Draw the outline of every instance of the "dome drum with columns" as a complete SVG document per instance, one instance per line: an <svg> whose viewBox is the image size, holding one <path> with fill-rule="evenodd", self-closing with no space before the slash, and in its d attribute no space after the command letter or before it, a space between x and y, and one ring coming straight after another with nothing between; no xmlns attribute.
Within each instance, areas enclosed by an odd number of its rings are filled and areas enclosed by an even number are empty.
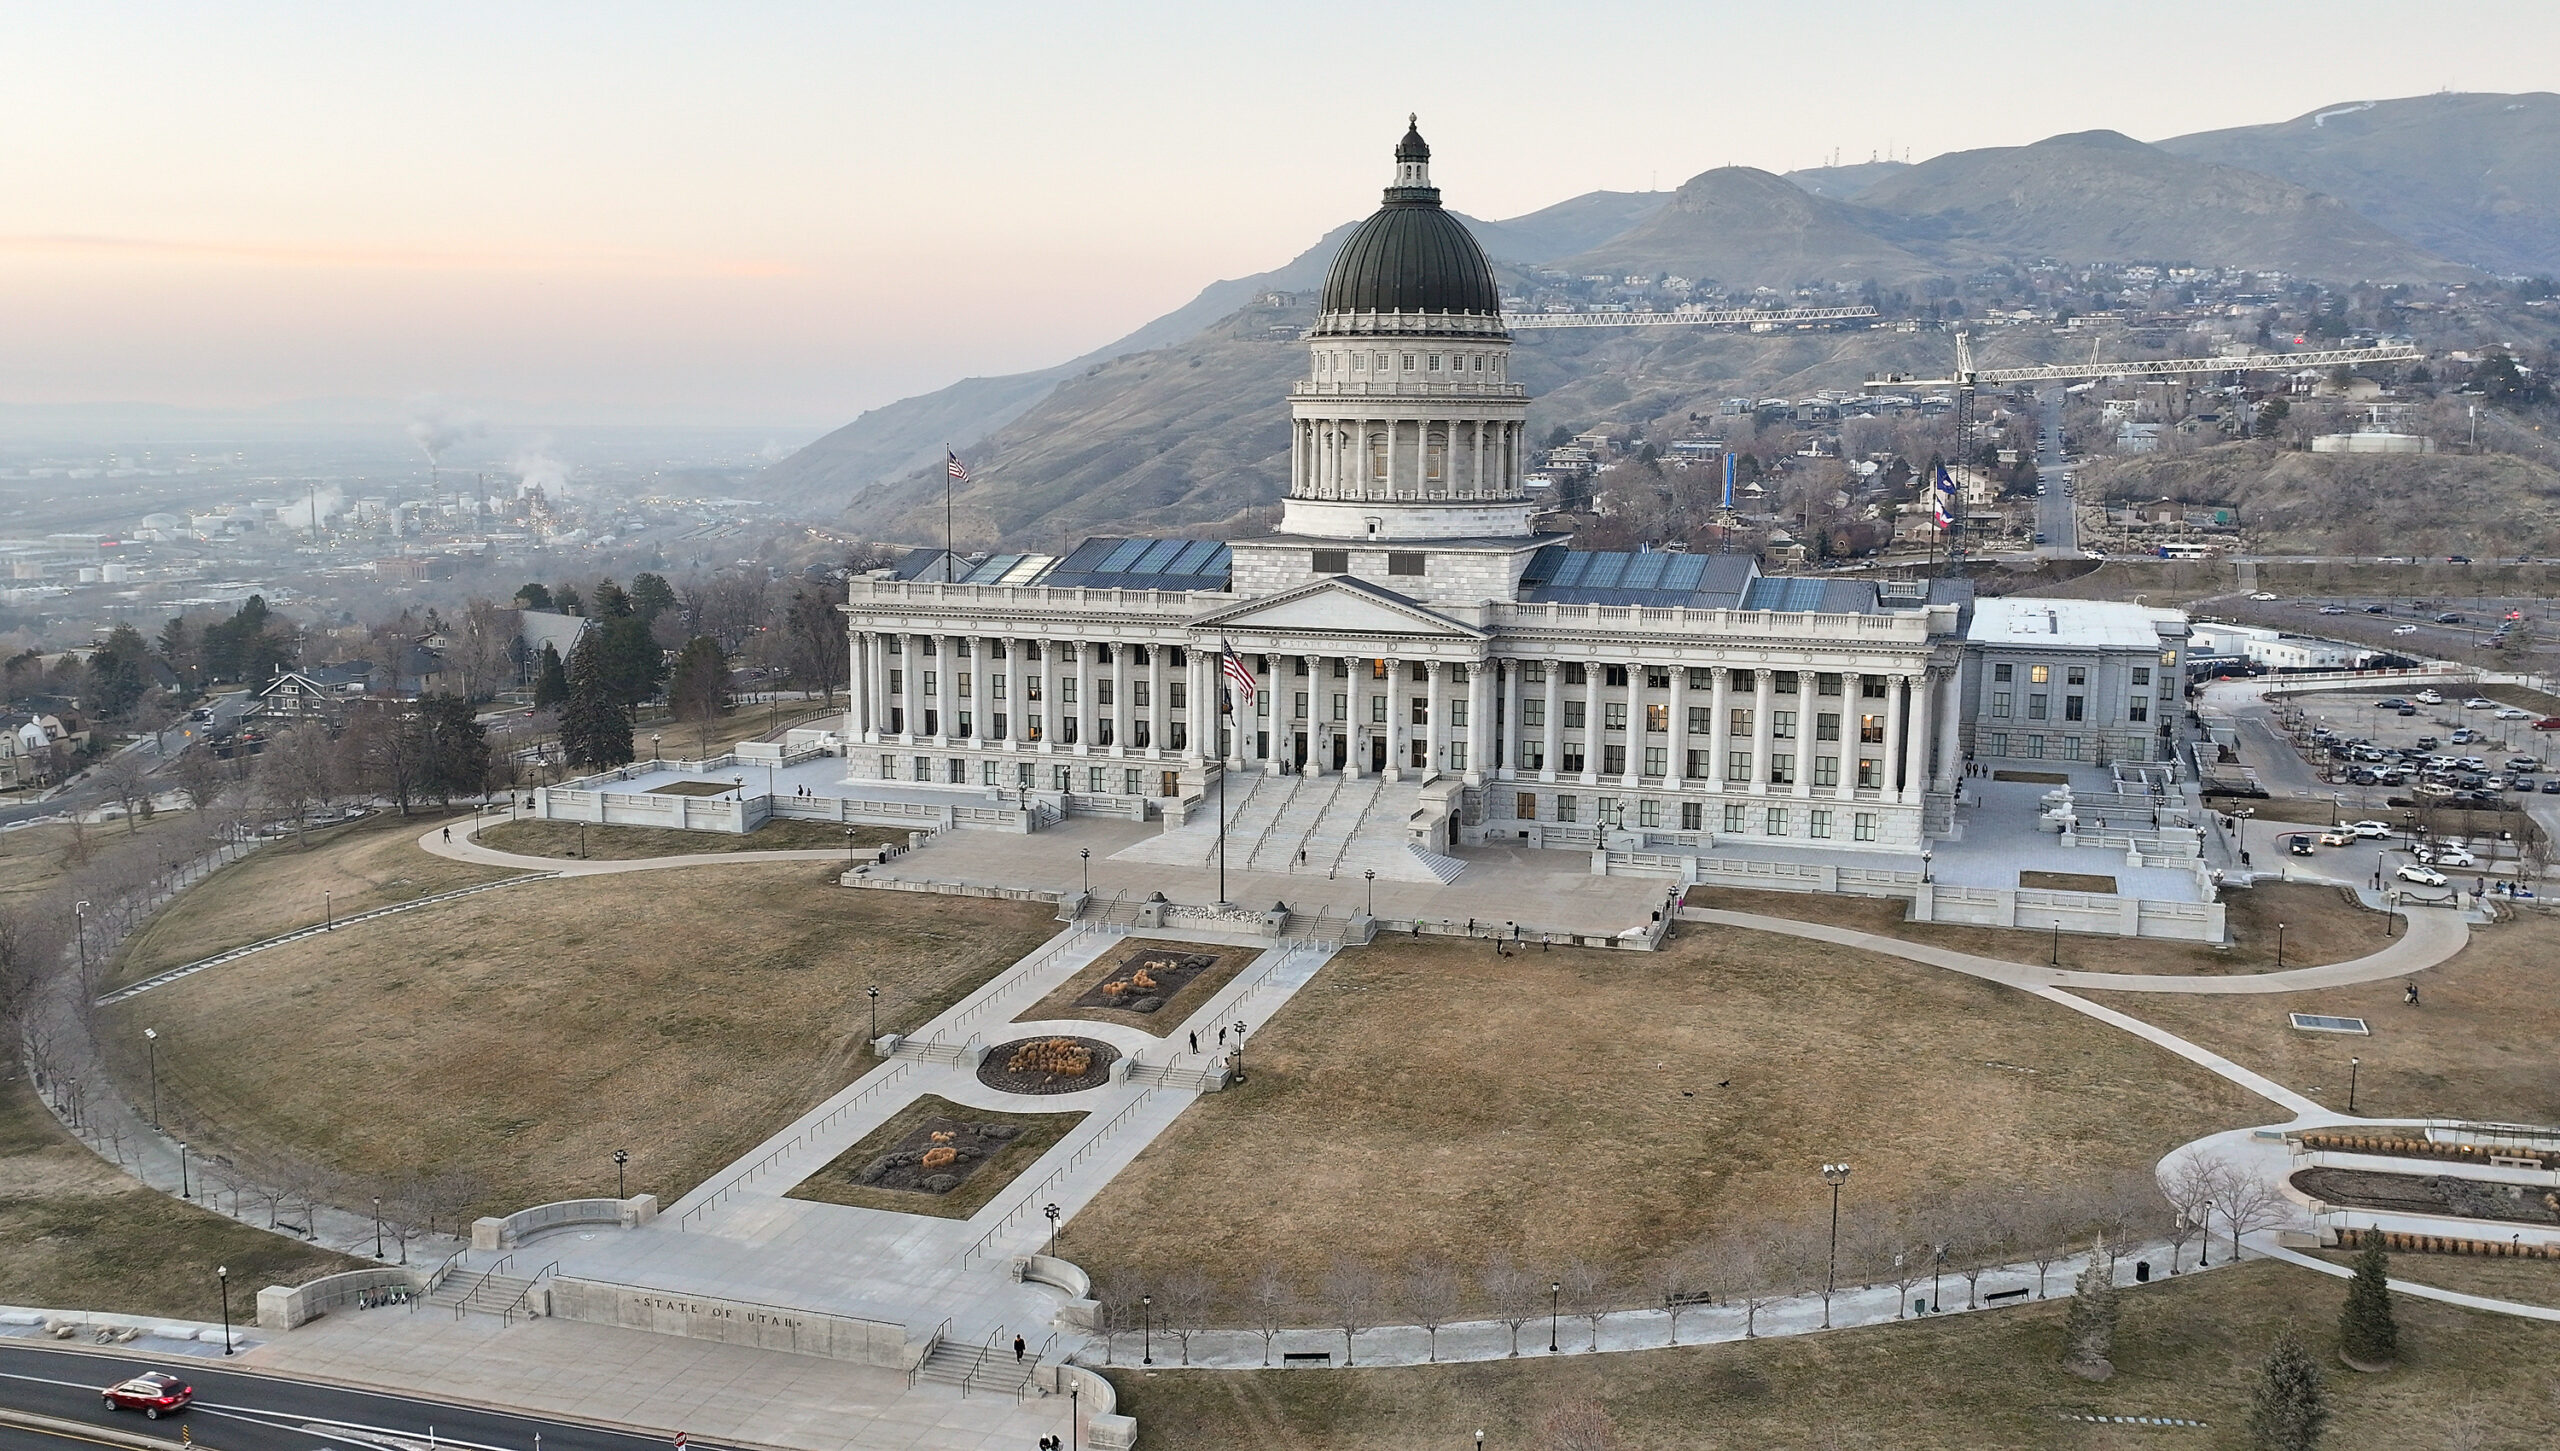
<svg viewBox="0 0 2560 1451"><path fill-rule="evenodd" d="M1969 748L2034 759L2160 759L2154 733L2177 682L2175 642L2142 626L2103 646L2121 659L2050 667L2115 683L2030 730L2011 724L2009 686L1981 688L1962 581L1881 581L1872 575L1762 576L1752 556L1576 550L1565 533L1540 533L1523 485L1527 392L1515 381L1493 268L1460 221L1441 207L1418 126L1405 134L1381 208L1351 233L1327 278L1305 379L1290 390L1291 470L1280 529L1226 540L1091 538L1064 557L995 554L945 584L937 550L848 582L854 704L846 720L847 775L855 782L1017 806L1025 822L1091 810L1167 824L1142 859L1199 863L1201 795L1223 776L1252 870L1336 872L1369 860L1385 875L1419 869L1403 850L1474 843L1675 853L1732 847L1912 854L1947 829ZM1227 650L1256 683L1249 697L1224 687Z"/></svg>

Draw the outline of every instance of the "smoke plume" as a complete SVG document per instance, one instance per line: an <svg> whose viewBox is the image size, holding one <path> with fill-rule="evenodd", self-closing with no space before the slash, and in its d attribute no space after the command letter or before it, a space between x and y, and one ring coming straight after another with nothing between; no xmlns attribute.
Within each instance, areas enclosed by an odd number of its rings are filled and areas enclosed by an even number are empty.
<svg viewBox="0 0 2560 1451"><path fill-rule="evenodd" d="M458 444L481 435L485 427L479 420L432 397L413 400L407 432L433 466L439 465L444 454Z"/></svg>

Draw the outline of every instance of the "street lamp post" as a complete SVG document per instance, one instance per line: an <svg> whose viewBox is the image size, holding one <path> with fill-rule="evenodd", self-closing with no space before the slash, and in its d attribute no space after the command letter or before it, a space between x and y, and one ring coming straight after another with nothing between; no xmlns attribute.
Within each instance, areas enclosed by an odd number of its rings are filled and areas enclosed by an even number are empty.
<svg viewBox="0 0 2560 1451"><path fill-rule="evenodd" d="M2278 928L2278 938L2275 962L2275 968L2282 971L2284 943L2287 924L2279 921Z"/></svg>
<svg viewBox="0 0 2560 1451"><path fill-rule="evenodd" d="M1930 1313L1937 1313L1941 1307L1940 1283L1948 1257L1948 1248L1946 1244L1940 1243L1934 1246L1932 1265L1932 1294L1930 1298Z"/></svg>
<svg viewBox="0 0 2560 1451"><path fill-rule="evenodd" d="M879 1038L877 1015L877 1007L881 992L877 984L872 984L865 990L869 1002L871 1041L876 1045Z"/></svg>
<svg viewBox="0 0 2560 1451"><path fill-rule="evenodd" d="M848 871L852 870L855 865L856 841L858 834L858 828L848 825L845 830L848 852Z"/></svg>
<svg viewBox="0 0 2560 1451"><path fill-rule="evenodd" d="M1367 890L1367 901L1366 914L1374 920L1374 882L1376 874L1375 869L1365 869L1363 875Z"/></svg>
<svg viewBox="0 0 2560 1451"><path fill-rule="evenodd" d="M1551 1330L1549 1352L1559 1353L1558 1332L1560 1324L1560 1281L1553 1281L1551 1285Z"/></svg>
<svg viewBox="0 0 2560 1451"><path fill-rule="evenodd" d="M1928 884L1932 882L1932 873L1933 851L1925 849L1922 854L1923 870L1922 884Z"/></svg>
<svg viewBox="0 0 2560 1451"><path fill-rule="evenodd" d="M228 1311L228 1273L227 1266L217 1266L217 1273L221 1294L224 1347L223 1353L228 1356L234 1353Z"/></svg>
<svg viewBox="0 0 2560 1451"><path fill-rule="evenodd" d="M586 823L582 820L579 824L579 842L578 857L583 860L587 858Z"/></svg>
<svg viewBox="0 0 2560 1451"><path fill-rule="evenodd" d="M178 1145L181 1163L182 1199L192 1199L191 1186L189 1179L188 1164L189 1145L182 1141Z"/></svg>
<svg viewBox="0 0 2560 1451"><path fill-rule="evenodd" d="M657 763L662 759L660 746L661 736L659 732L652 732L653 764Z"/></svg>
<svg viewBox="0 0 2560 1451"><path fill-rule="evenodd" d="M146 1040L151 1092L152 1125L156 1132L161 1126L159 1110L156 1064L156 1043L158 1035L155 1029L146 1027L142 1032Z"/></svg>
<svg viewBox="0 0 2560 1451"><path fill-rule="evenodd" d="M1235 1037L1235 1049L1231 1061L1233 1082L1241 1086L1247 1081L1244 1062L1244 1048L1246 1025L1243 1020L1238 1020L1233 1026Z"/></svg>
<svg viewBox="0 0 2560 1451"><path fill-rule="evenodd" d="M1151 1346L1151 1295L1142 1295L1142 1364L1152 1365Z"/></svg>
<svg viewBox="0 0 2560 1451"><path fill-rule="evenodd" d="M626 1149L616 1149L612 1156L617 1176L617 1199L625 1198L625 1170L630 1157Z"/></svg>
<svg viewBox="0 0 2560 1451"><path fill-rule="evenodd" d="M2353 1114L2356 1110L2357 1082L2361 1058L2350 1057L2350 1092L2348 1106L2348 1111Z"/></svg>
<svg viewBox="0 0 2560 1451"><path fill-rule="evenodd" d="M380 1199L377 1195L371 1199L372 1213L377 1240L376 1253L377 1261L385 1258L382 1223L380 1209Z"/></svg>
<svg viewBox="0 0 2560 1451"><path fill-rule="evenodd" d="M1830 1239L1823 1309L1822 1328L1830 1328L1830 1307L1836 1284L1837 1244L1840 1192L1850 1176L1850 1167L1845 1163L1825 1163L1820 1170L1820 1177L1831 1189L1831 1212Z"/></svg>
<svg viewBox="0 0 2560 1451"><path fill-rule="evenodd" d="M2049 960L2051 966L2059 967L2059 937L2062 925L2061 919L2057 917L2053 921L2051 950Z"/></svg>
<svg viewBox="0 0 2560 1451"><path fill-rule="evenodd" d="M1056 1254L1058 1229L1062 1211L1060 1206L1054 1203L1045 1205L1043 1212L1049 1223L1049 1253L1053 1259Z"/></svg>
<svg viewBox="0 0 2560 1451"><path fill-rule="evenodd" d="M1091 852L1089 848L1081 848L1079 852L1082 874L1082 890L1085 895L1090 896L1090 860Z"/></svg>
<svg viewBox="0 0 2560 1451"><path fill-rule="evenodd" d="M75 902L75 932L78 942L79 959L85 977L87 966L85 947L85 916L90 904L86 899Z"/></svg>
<svg viewBox="0 0 2560 1451"><path fill-rule="evenodd" d="M333 896L333 889L324 889L324 930L334 931Z"/></svg>

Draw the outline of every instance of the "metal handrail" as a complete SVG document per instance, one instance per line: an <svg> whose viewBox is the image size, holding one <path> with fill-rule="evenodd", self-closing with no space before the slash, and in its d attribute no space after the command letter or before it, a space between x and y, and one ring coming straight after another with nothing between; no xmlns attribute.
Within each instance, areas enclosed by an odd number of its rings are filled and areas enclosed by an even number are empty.
<svg viewBox="0 0 2560 1451"><path fill-rule="evenodd" d="M927 1338L923 1353L905 1375L907 1383L911 1388L916 1383L925 1364L953 1326L952 1317L946 1316L934 1328Z"/></svg>

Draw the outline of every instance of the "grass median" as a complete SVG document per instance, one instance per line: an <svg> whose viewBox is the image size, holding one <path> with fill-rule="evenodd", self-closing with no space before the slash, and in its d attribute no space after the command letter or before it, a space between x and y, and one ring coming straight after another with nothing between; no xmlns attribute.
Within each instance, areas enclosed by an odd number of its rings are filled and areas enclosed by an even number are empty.
<svg viewBox="0 0 2560 1451"><path fill-rule="evenodd" d="M523 855L570 859L635 860L666 856L790 850L830 850L870 860L882 845L905 846L910 836L905 829L856 825L849 840L847 827L830 823L774 819L745 834L631 826L595 826L555 820L521 820L497 823L481 830L474 840L493 849Z"/></svg>

